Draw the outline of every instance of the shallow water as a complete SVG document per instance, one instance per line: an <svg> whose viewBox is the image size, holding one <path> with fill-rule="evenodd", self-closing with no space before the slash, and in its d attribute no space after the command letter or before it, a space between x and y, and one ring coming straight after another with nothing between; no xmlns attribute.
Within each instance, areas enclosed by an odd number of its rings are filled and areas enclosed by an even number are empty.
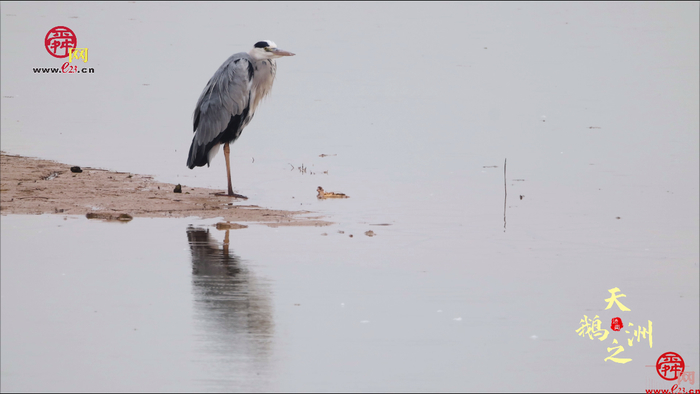
<svg viewBox="0 0 700 394"><path fill-rule="evenodd" d="M374 237L348 231L341 225L319 228L272 228L256 226L229 232L229 241L207 221L188 219L138 219L126 224L97 222L78 217L42 216L2 216L2 382L5 390L205 390L209 391L386 390L606 390L642 390L647 378L645 365L654 363L662 350L679 349L690 367L697 342L697 266L686 254L645 251L643 245L607 246L584 240L529 239L514 232L477 236L473 241L460 244L439 238L432 240L403 233L399 226L373 227ZM616 314L637 324L653 320L653 349L637 344L624 352L634 360L626 365L604 363L607 344L576 336L582 314L607 316L604 299L613 285L623 289L630 312ZM660 250L671 250L673 245L658 245Z"/></svg>
<svg viewBox="0 0 700 394"><path fill-rule="evenodd" d="M187 169L184 164L191 137L191 112L202 87L223 60L260 39L270 39L298 56L280 60L274 91L232 149L235 188L259 206L320 212L336 223L329 227L275 229L257 225L225 233L198 219L136 219L126 224L94 222L83 218L55 216L2 216L2 391L76 390L145 391L356 391L631 391L665 384L651 367L663 352L676 351L684 357L688 371L699 371L698 308L698 3L662 4L425 3L263 4L76 4L2 3L2 150L79 165L150 174L163 181L218 188L226 187L222 154L209 168ZM75 29L81 47L89 47L94 75L37 75L31 68L61 66L40 44L47 30L58 24ZM605 329L613 316L638 325L653 321L653 348L615 331L604 341L576 336L583 315L600 316ZM630 312L603 309L613 287L620 288ZM622 365L604 360L616 338L632 361ZM350 195L351 199L317 201L318 186ZM504 161L507 157L506 223L504 228Z"/></svg>

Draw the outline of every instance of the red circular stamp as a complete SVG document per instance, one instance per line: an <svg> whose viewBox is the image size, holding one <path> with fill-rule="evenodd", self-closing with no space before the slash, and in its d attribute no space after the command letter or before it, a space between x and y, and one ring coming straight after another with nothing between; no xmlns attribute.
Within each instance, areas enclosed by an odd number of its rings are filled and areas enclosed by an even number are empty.
<svg viewBox="0 0 700 394"><path fill-rule="evenodd" d="M659 357L656 363L656 368L657 372L662 379L671 381L676 380L684 373L685 365L683 358L678 354L674 352L666 352Z"/></svg>
<svg viewBox="0 0 700 394"><path fill-rule="evenodd" d="M624 326L623 322L622 322L621 318L617 317L616 317L611 320L611 329L614 331L620 331Z"/></svg>
<svg viewBox="0 0 700 394"><path fill-rule="evenodd" d="M77 48L77 38L74 32L70 28L63 26L56 26L47 32L45 39L45 46L47 51L53 56L57 58L64 58L69 56L69 48Z"/></svg>

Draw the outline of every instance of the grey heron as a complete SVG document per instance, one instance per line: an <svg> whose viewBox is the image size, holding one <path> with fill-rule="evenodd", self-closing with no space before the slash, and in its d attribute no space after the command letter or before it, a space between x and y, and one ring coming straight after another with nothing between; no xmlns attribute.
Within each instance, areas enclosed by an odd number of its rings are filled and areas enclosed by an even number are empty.
<svg viewBox="0 0 700 394"><path fill-rule="evenodd" d="M197 102L193 118L194 135L188 156L187 165L190 169L210 164L222 144L225 156L228 180L228 194L216 194L247 199L247 197L233 193L230 168L229 145L236 141L252 119L259 103L271 91L277 68L275 59L284 56L294 56L294 54L280 49L270 39L256 42L248 53L242 52L234 54L225 61L214 74L205 87Z"/></svg>

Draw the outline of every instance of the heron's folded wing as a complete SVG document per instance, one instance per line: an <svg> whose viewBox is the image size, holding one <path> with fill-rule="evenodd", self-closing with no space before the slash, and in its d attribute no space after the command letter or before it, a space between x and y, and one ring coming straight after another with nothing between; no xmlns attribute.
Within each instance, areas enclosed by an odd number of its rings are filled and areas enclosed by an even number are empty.
<svg viewBox="0 0 700 394"><path fill-rule="evenodd" d="M207 145L218 137L226 128L232 117L243 113L249 105L249 93L251 88L253 76L253 66L248 54L240 53L232 56L224 62L207 84L197 103L194 114L194 129L196 133L194 141L197 145Z"/></svg>

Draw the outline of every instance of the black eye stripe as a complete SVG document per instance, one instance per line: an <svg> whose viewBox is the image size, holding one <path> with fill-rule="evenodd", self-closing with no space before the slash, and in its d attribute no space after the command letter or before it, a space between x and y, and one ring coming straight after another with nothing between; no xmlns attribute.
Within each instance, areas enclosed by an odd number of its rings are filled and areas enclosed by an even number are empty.
<svg viewBox="0 0 700 394"><path fill-rule="evenodd" d="M269 46L268 42L266 41L260 41L256 43L255 43L254 47L259 48L264 48Z"/></svg>

